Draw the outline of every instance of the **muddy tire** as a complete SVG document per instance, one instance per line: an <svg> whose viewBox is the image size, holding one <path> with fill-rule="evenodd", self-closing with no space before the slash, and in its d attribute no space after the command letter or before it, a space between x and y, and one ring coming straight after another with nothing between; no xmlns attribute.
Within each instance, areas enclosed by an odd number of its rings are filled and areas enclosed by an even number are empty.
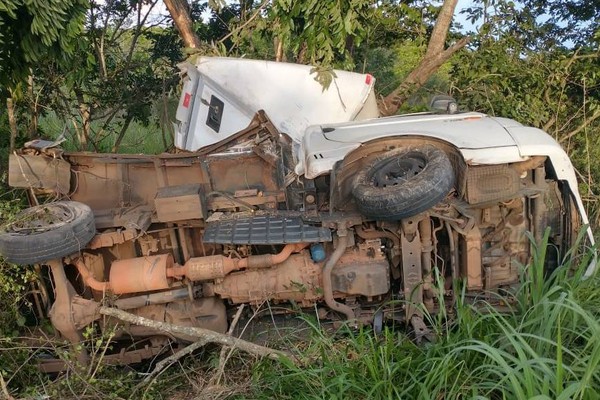
<svg viewBox="0 0 600 400"><path fill-rule="evenodd" d="M78 252L86 246L95 234L95 223L92 211L87 205L72 201L59 201L26 209L16 216L16 220L11 223L0 232L0 253L7 261L17 264L34 264L66 256Z"/></svg>
<svg viewBox="0 0 600 400"><path fill-rule="evenodd" d="M454 185L454 173L451 163L444 151L432 145L422 145L404 147L390 151L378 157L356 175L352 190L358 208L366 217L378 220L397 220L411 217L432 207L441 201L447 195Z"/></svg>

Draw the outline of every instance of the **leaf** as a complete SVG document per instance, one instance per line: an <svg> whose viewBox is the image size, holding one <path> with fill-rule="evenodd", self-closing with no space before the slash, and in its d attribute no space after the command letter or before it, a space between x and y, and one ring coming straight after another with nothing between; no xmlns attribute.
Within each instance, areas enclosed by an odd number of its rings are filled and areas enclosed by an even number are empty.
<svg viewBox="0 0 600 400"><path fill-rule="evenodd" d="M319 83L322 87L323 92L328 89L336 76L332 68L330 67L316 66L310 69L310 75L315 74L314 80Z"/></svg>

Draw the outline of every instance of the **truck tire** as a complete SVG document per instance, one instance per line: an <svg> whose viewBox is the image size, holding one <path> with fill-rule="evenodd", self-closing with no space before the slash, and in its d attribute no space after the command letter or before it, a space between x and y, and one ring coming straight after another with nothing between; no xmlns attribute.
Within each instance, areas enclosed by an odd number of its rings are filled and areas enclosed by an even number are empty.
<svg viewBox="0 0 600 400"><path fill-rule="evenodd" d="M26 209L17 215L15 220L0 232L0 253L9 262L22 265L39 263L73 254L84 248L95 235L95 224L93 212L88 206L82 203L71 201L59 201Z"/></svg>
<svg viewBox="0 0 600 400"><path fill-rule="evenodd" d="M411 217L433 207L447 195L454 185L454 174L452 166L445 152L434 146L430 144L404 147L387 152L377 158L357 174L353 183L352 192L358 208L366 217L378 220L397 220Z"/></svg>

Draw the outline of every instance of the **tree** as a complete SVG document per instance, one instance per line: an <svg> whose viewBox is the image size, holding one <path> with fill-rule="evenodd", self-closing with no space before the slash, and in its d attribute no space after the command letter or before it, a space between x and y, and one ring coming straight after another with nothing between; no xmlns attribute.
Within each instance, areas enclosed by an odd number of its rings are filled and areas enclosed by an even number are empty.
<svg viewBox="0 0 600 400"><path fill-rule="evenodd" d="M596 1L566 0L524 0L524 8L529 9L534 18L544 20L542 24L546 33L550 33L559 40L563 41L572 41L574 46L580 47L597 48L600 43L600 3Z"/></svg>
<svg viewBox="0 0 600 400"><path fill-rule="evenodd" d="M286 59L285 54L290 53L294 62L316 64L328 67L337 65L347 68L353 68L353 49L361 44L366 37L369 18L372 14L372 1L366 0L321 1L293 2L281 0L274 0L269 7L268 16L270 21L269 28L276 44L276 59L280 61Z"/></svg>
<svg viewBox="0 0 600 400"><path fill-rule="evenodd" d="M201 45L201 42L198 36L194 30L193 23L190 13L190 7L187 0L163 0L172 18L175 25L181 36L186 47L193 49L199 49Z"/></svg>
<svg viewBox="0 0 600 400"><path fill-rule="evenodd" d="M427 81L443 64L449 60L451 56L466 45L470 39L468 36L462 38L447 48L445 46L446 41L457 3L457 0L445 0L442 6L435 24L433 28L425 54L416 68L405 78L402 83L380 102L380 112L384 115L392 115L396 113L401 105L419 88L424 85Z"/></svg>
<svg viewBox="0 0 600 400"><path fill-rule="evenodd" d="M31 69L42 63L51 62L67 64L72 56L82 31L87 7L87 0L34 0L30 1L20 0L10 0L0 2L0 98L5 99L9 118L10 132L10 149L14 149L18 133L15 113L15 100L22 94L24 85L31 89ZM35 128L37 110L32 109L32 119Z"/></svg>
<svg viewBox="0 0 600 400"><path fill-rule="evenodd" d="M10 0L0 2L0 84L3 88L14 87L25 80L29 74L29 69L37 64L51 59L58 62L67 63L75 50L76 44L82 32L87 6L87 0Z"/></svg>
<svg viewBox="0 0 600 400"><path fill-rule="evenodd" d="M178 83L176 64L183 56L179 48L173 50L173 42L179 43L172 30L163 28L163 20L151 21L150 17L158 0L108 0L104 1L92 1L86 21L86 29L73 56L74 62L67 66L50 62L34 69L37 79L44 81L44 92L41 100L62 119L66 132L71 134L76 147L82 150L107 151L118 152L131 123L136 121L146 126L153 121L153 107L157 104L163 106L162 97ZM163 137L164 144L169 141Z"/></svg>
<svg viewBox="0 0 600 400"><path fill-rule="evenodd" d="M414 1L386 1L382 3L364 0L321 1L293 2L282 0L266 0L254 7L251 14L247 12L252 2L240 2L238 19L231 19L230 32L224 37L229 38L233 36L234 47L250 37L256 37L257 32L264 37L270 37L274 48L274 58L278 61L288 60L300 63L318 64L322 67L318 70L326 74L316 76L326 87L331 78L331 73L327 79L327 71L334 66L349 69L354 68L354 55L371 34L379 34L368 26L377 23L376 17L389 18L384 14L377 11L382 8L416 9L419 4ZM432 29L427 49L421 61L391 94L385 97L381 103L381 112L385 115L395 114L400 106L438 70L455 53L466 45L470 39L462 37L449 47L445 47L457 0L444 0ZM167 0L166 2L174 22L182 36L187 47L198 48L200 38L192 33L194 23L189 14L190 8L186 0Z"/></svg>

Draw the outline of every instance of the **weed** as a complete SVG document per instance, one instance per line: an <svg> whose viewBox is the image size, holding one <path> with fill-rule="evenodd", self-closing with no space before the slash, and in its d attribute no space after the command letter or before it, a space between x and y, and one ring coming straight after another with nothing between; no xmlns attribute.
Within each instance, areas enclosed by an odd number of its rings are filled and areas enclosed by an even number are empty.
<svg viewBox="0 0 600 400"><path fill-rule="evenodd" d="M392 398L431 399L481 398L504 399L596 399L600 390L600 323L598 319L600 294L598 273L587 279L581 279L592 252L581 255L571 251L561 267L544 277L544 260L548 234L537 247L532 263L523 269L518 292L504 294L506 304L512 304L511 312L503 313L483 301L475 305L465 301L464 292L459 290L452 320L445 315L428 316L436 332L443 334L438 341L417 347L403 334L385 328L380 336L365 328L357 332L345 331L344 335L326 336L316 330L303 353L305 359L318 361L300 365L286 362L283 366L264 359L254 370L255 398L309 399L387 399Z"/></svg>

